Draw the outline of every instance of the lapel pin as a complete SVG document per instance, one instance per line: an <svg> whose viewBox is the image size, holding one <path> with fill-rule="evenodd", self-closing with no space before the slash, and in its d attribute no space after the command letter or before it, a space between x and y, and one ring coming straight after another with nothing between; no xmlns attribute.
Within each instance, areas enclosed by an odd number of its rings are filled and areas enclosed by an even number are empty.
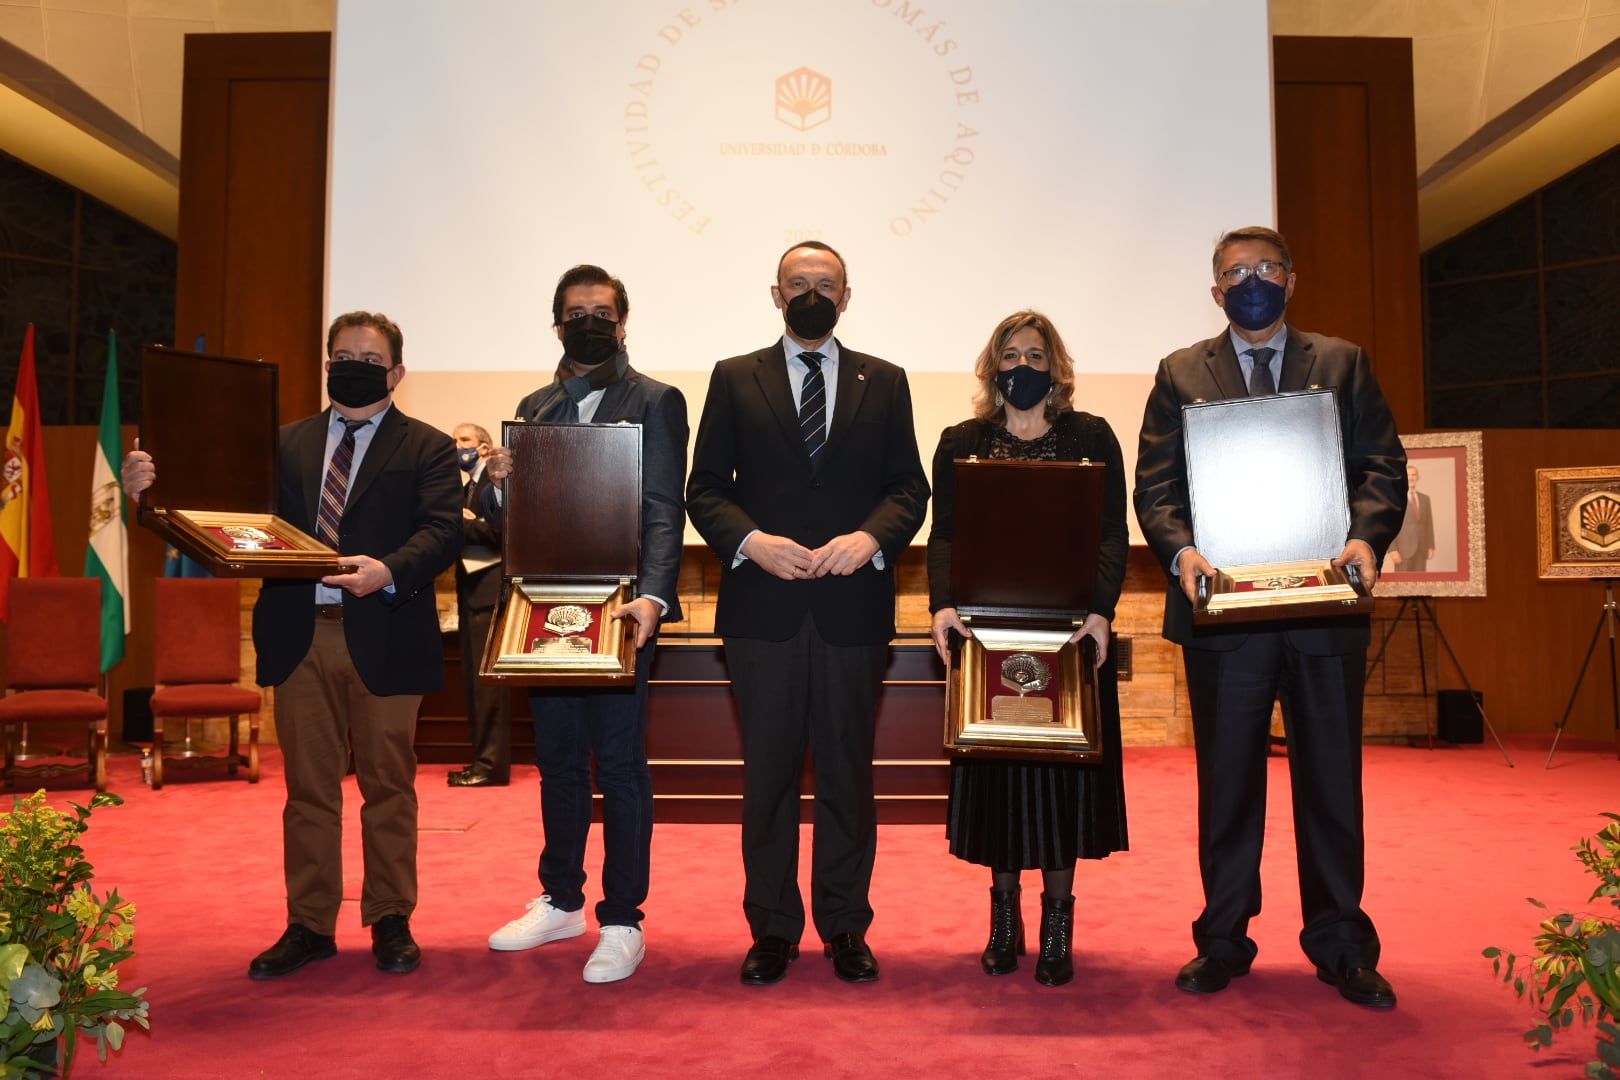
<svg viewBox="0 0 1620 1080"><path fill-rule="evenodd" d="M864 373L857 373L857 381L864 381L867 379Z"/></svg>

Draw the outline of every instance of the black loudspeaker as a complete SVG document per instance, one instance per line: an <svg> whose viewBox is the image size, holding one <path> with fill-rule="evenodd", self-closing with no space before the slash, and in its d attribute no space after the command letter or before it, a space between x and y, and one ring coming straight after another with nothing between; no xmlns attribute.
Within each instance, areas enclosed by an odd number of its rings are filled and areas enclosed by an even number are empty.
<svg viewBox="0 0 1620 1080"><path fill-rule="evenodd" d="M151 709L151 698L154 692L154 687L128 688L123 693L123 725L121 738L124 742L149 743L153 740L153 717Z"/></svg>
<svg viewBox="0 0 1620 1080"><path fill-rule="evenodd" d="M1476 691L1472 693L1462 690L1439 690L1437 694L1438 708L1437 719L1438 737L1445 741L1458 744L1477 744L1483 742L1484 734L1482 713L1483 693Z"/></svg>

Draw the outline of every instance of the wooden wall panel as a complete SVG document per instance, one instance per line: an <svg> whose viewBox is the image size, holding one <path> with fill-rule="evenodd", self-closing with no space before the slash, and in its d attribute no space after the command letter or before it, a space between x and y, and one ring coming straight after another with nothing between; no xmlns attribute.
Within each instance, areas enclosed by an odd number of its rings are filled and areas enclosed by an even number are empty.
<svg viewBox="0 0 1620 1080"><path fill-rule="evenodd" d="M1289 240L1300 281L1289 320L1302 328L1350 339L1365 347L1402 431L1420 432L1424 425L1421 304L1411 52L1408 38L1274 38L1275 127L1279 229Z"/></svg>
<svg viewBox="0 0 1620 1080"><path fill-rule="evenodd" d="M200 334L212 352L281 364L280 393L282 421L308 416L320 406L328 104L329 34L294 34L192 35L187 38L183 105L181 193L176 343L189 348Z"/></svg>

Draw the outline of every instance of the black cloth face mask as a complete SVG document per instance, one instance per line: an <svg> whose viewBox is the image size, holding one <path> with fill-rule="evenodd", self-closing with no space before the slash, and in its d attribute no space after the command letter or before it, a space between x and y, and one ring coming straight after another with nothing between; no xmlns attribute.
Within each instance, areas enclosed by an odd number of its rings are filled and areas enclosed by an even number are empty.
<svg viewBox="0 0 1620 1080"><path fill-rule="evenodd" d="M1007 404L1019 410L1029 410L1040 404L1052 388L1052 379L1050 371L1042 371L1024 364L999 372L996 379L997 385Z"/></svg>
<svg viewBox="0 0 1620 1080"><path fill-rule="evenodd" d="M584 314L569 320L563 324L563 341L564 353L569 362L582 366L594 366L613 358L619 350L618 323L594 314Z"/></svg>
<svg viewBox="0 0 1620 1080"><path fill-rule="evenodd" d="M380 402L389 395L388 374L390 368L357 360L333 360L327 371L327 394L332 401L350 408L363 408Z"/></svg>
<svg viewBox="0 0 1620 1080"><path fill-rule="evenodd" d="M786 324L795 337L802 341L813 342L822 340L834 329L839 317L837 304L831 299L814 289L791 298L785 306L784 315Z"/></svg>

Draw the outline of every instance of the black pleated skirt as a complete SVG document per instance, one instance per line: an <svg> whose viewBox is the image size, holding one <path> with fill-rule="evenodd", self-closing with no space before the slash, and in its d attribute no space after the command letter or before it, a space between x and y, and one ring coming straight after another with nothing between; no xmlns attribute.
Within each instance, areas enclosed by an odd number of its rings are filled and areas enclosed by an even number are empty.
<svg viewBox="0 0 1620 1080"><path fill-rule="evenodd" d="M1052 764L992 759L957 760L951 766L947 830L951 853L967 861L1003 871L1029 869L1062 870L1082 859L1097 859L1128 848L1117 685L1111 659L1099 673L1102 735L1107 756L1097 765Z"/></svg>

